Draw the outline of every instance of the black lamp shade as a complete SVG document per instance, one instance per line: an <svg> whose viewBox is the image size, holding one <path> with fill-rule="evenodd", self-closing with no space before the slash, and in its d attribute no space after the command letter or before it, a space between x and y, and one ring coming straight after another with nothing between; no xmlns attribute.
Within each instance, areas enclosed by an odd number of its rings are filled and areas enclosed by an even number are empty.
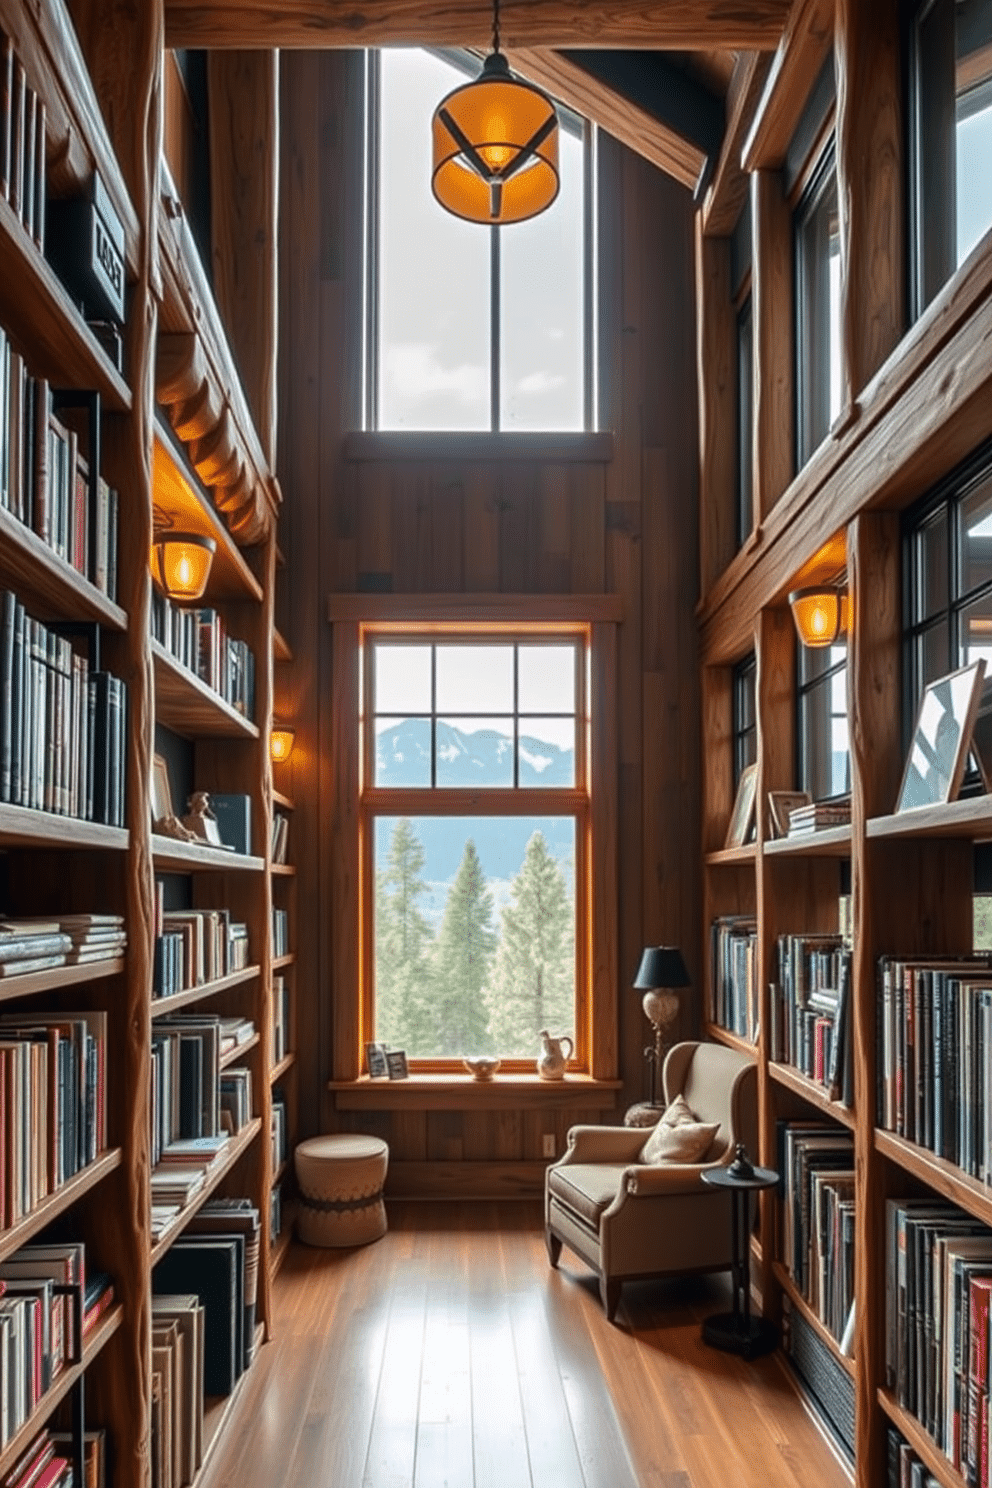
<svg viewBox="0 0 992 1488"><path fill-rule="evenodd" d="M690 981L681 952L677 947L645 947L633 985L636 990L665 989L690 986Z"/></svg>

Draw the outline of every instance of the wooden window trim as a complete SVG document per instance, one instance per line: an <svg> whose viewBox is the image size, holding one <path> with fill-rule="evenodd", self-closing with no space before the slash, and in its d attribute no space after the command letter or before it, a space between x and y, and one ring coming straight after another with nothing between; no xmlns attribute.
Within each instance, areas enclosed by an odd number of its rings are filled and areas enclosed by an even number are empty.
<svg viewBox="0 0 992 1488"><path fill-rule="evenodd" d="M334 961L330 982L333 1081L348 1084L359 1080L371 1006L370 937L365 929L370 899L363 837L369 816L361 795L361 677L364 640L367 633L461 634L466 623L479 632L587 633L590 682L586 720L589 789L583 805L585 825L577 842L577 880L581 874L586 913L577 923L577 973L584 983L577 1005L576 1045L586 1053L580 1073L596 1081L617 1079L618 1057L616 627L622 612L616 596L334 595L328 601L328 617L332 623L333 727L331 744L333 780L332 865L331 907ZM517 809L537 810L542 791L516 791ZM461 812L474 809L471 792L445 792ZM401 792L376 792L398 807ZM527 1061L509 1061L506 1069L527 1071Z"/></svg>

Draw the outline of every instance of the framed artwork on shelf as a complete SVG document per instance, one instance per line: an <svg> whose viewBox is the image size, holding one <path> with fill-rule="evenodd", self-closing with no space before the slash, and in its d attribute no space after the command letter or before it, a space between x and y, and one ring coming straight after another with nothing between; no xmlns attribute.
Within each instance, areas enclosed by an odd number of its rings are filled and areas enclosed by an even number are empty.
<svg viewBox="0 0 992 1488"><path fill-rule="evenodd" d="M171 798L171 789L167 762L163 756L155 753L153 760L150 797L153 825L174 816Z"/></svg>
<svg viewBox="0 0 992 1488"><path fill-rule="evenodd" d="M812 797L808 791L769 791L768 796L769 820L771 828L771 835L775 838L783 838L789 835L789 814L795 808L812 805Z"/></svg>
<svg viewBox="0 0 992 1488"><path fill-rule="evenodd" d="M728 828L725 847L732 848L743 846L748 840L753 829L757 780L757 764L750 764L742 770Z"/></svg>
<svg viewBox="0 0 992 1488"><path fill-rule="evenodd" d="M921 699L895 808L896 813L922 806L944 804L956 798L970 748L985 675L985 662L982 658L927 685Z"/></svg>
<svg viewBox="0 0 992 1488"><path fill-rule="evenodd" d="M406 1052L402 1050L388 1050L385 1055L389 1079L398 1080L408 1078L409 1072Z"/></svg>
<svg viewBox="0 0 992 1488"><path fill-rule="evenodd" d="M369 1078L374 1079L386 1078L389 1074L386 1057L385 1045L375 1042L368 1042L365 1047Z"/></svg>

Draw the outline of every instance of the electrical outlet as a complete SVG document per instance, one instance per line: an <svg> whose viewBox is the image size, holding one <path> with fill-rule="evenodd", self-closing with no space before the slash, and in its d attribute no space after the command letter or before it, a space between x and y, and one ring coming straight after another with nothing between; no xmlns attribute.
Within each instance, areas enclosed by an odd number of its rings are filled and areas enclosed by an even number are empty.
<svg viewBox="0 0 992 1488"><path fill-rule="evenodd" d="M555 1155L555 1139L554 1134L548 1133L544 1133L542 1139L542 1148L543 1156L547 1158L553 1158Z"/></svg>

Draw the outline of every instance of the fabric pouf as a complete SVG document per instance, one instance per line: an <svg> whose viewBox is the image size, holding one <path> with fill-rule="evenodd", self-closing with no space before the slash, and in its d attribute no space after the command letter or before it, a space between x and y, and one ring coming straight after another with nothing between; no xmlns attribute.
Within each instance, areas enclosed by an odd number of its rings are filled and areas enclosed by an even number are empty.
<svg viewBox="0 0 992 1488"><path fill-rule="evenodd" d="M387 1228L383 1191L388 1162L388 1146L384 1140L364 1135L336 1134L309 1139L296 1146L294 1155L296 1175L301 1195L301 1205L297 1222L297 1236L307 1244L326 1247L353 1247L369 1243L383 1237Z"/></svg>

